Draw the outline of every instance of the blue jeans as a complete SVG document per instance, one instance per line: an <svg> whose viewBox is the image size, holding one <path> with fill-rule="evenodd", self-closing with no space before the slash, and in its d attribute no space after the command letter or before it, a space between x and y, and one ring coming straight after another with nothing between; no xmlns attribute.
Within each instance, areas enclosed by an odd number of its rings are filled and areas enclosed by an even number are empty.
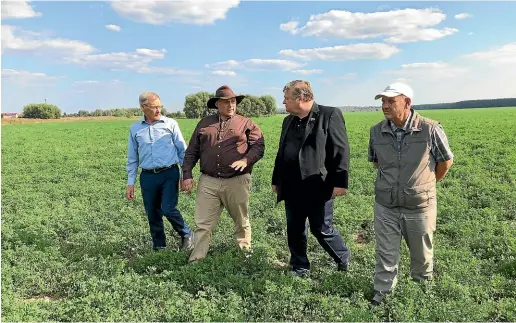
<svg viewBox="0 0 516 323"><path fill-rule="evenodd" d="M162 216L164 215L181 238L192 235L192 231L183 218L177 207L179 191L179 170L177 166L158 173L141 172L140 181L141 191L145 209L148 219L154 249L166 247L166 238Z"/></svg>
<svg viewBox="0 0 516 323"><path fill-rule="evenodd" d="M308 219L311 233L316 237L319 243L328 254L333 258L336 263L348 263L350 255L349 249L343 240L341 235L337 228L333 227L333 200L321 201L308 198L300 200L292 199L285 199L285 204L287 223L287 238L291 256L290 263L294 271L302 271L310 269L310 263L307 254L307 229L306 220Z"/></svg>

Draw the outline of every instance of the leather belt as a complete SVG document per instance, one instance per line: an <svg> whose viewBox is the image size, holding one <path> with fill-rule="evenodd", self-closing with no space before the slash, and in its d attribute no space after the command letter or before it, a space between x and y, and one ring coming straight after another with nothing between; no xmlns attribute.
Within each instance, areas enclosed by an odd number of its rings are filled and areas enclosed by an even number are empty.
<svg viewBox="0 0 516 323"><path fill-rule="evenodd" d="M157 168L151 169L143 169L142 167L142 172L155 173L159 173L174 167L177 167L177 164L174 164L169 166Z"/></svg>

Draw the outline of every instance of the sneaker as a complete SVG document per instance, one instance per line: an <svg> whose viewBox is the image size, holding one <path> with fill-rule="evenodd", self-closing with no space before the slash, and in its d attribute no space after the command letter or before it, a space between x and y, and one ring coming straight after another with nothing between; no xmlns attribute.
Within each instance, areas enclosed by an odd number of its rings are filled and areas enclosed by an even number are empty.
<svg viewBox="0 0 516 323"><path fill-rule="evenodd" d="M193 250L194 244L194 235L193 232L190 236L186 236L181 239L181 250L189 251Z"/></svg>

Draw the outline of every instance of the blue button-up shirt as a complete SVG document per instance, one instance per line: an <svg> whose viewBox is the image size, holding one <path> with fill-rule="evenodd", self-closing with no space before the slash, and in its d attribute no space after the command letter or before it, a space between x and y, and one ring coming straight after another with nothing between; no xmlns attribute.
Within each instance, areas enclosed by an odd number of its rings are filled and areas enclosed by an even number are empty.
<svg viewBox="0 0 516 323"><path fill-rule="evenodd" d="M185 150L187 146L180 130L178 123L173 119L163 116L159 120L152 123L148 123L143 115L141 120L133 124L130 128L128 147L128 158L126 167L128 175L128 185L134 185L136 179L138 167L145 169L150 169L170 166L177 163L183 164Z"/></svg>

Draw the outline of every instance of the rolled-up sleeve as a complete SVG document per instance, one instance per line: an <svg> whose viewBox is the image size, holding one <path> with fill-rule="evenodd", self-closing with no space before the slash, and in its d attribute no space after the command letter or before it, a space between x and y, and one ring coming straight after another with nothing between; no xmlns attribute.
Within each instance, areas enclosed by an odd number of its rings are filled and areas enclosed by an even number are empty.
<svg viewBox="0 0 516 323"><path fill-rule="evenodd" d="M431 152L434 158L437 163L447 161L453 159L454 155L451 149L449 144L448 139L441 124L438 124L434 129L431 140L432 142Z"/></svg>
<svg viewBox="0 0 516 323"><path fill-rule="evenodd" d="M254 122L250 120L246 131L248 139L248 142L250 147L248 152L245 157L247 158L249 164L254 164L264 156L265 146L264 137L262 132L260 128Z"/></svg>
<svg viewBox="0 0 516 323"><path fill-rule="evenodd" d="M130 131L128 141L128 145L127 162L126 166L128 177L128 185L134 185L136 179L138 167L138 150L137 143L134 136L132 131Z"/></svg>
<svg viewBox="0 0 516 323"><path fill-rule="evenodd" d="M199 122L193 132L188 145L185 152L183 166L182 164L183 178L186 179L193 179L192 171L200 157L199 129L201 128L201 122Z"/></svg>

